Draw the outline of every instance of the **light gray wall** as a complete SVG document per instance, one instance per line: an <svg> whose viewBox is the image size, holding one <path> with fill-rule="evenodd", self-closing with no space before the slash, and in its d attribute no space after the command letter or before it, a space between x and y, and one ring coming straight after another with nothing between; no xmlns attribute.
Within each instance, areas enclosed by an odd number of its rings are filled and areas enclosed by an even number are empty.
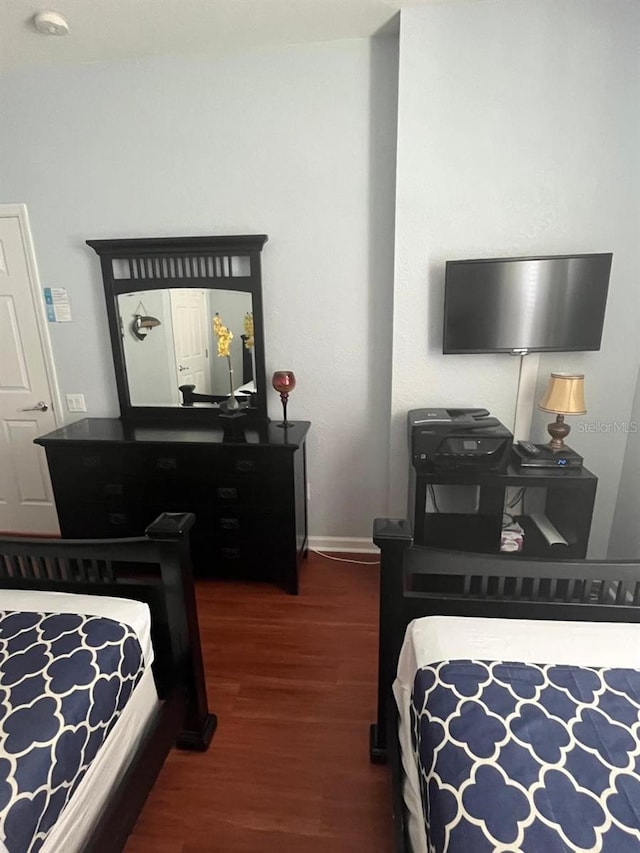
<svg viewBox="0 0 640 853"><path fill-rule="evenodd" d="M386 510L390 370L397 39L381 38L262 50L209 59L167 59L92 64L8 73L0 78L2 133L0 160L0 201L27 203L43 285L67 287L75 322L51 327L52 344L62 393L84 392L90 416L116 416L118 412L98 258L83 242L89 238L215 234L268 233L263 262L267 372L293 368L299 380L289 404L290 418L312 420L308 458L311 489L310 524L312 536L370 536L371 519ZM279 396L269 393L270 416L281 417Z"/></svg>
<svg viewBox="0 0 640 853"><path fill-rule="evenodd" d="M608 557L612 559L640 559L640 372L639 374L633 404L629 420L614 425L614 429L627 435L626 450L611 532ZM597 426L604 431L609 422L605 421ZM605 440L609 433L608 429L604 434Z"/></svg>
<svg viewBox="0 0 640 853"><path fill-rule="evenodd" d="M458 0L403 10L401 15L392 409L391 469L391 514L406 512L406 410L426 404L486 406L510 428L513 424L519 360L506 355L443 356L441 346L444 263L446 259L614 251L614 262L602 350L598 353L542 356L538 380L543 386L552 368L585 371L588 419L624 420L629 417L640 357L637 328L640 305L639 268L640 201L639 158L640 96L637 49L640 26L640 4L632 0ZM571 441L600 479L591 543L593 556L605 554L625 448L625 437L573 430ZM534 418L533 440L543 441L548 415Z"/></svg>

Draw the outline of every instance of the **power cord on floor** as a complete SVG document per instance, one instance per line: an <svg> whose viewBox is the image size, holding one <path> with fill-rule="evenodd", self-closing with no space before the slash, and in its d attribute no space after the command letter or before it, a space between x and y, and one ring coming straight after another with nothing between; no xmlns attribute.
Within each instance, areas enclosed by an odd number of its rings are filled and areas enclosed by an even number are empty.
<svg viewBox="0 0 640 853"><path fill-rule="evenodd" d="M379 560L371 561L356 560L352 559L337 557L315 549L310 549L313 553L330 560L338 561L340 562L357 564L362 565L379 565L380 561Z"/></svg>

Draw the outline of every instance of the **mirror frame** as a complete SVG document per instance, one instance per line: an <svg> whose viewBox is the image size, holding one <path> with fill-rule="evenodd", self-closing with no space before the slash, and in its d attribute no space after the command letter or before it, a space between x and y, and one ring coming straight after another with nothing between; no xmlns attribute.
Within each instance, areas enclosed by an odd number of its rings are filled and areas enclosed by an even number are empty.
<svg viewBox="0 0 640 853"><path fill-rule="evenodd" d="M204 404L200 407L184 406L141 406L131 404L118 303L118 296L125 293L166 289L171 287L242 291L251 294L253 310L256 393L252 395L250 405L242 409L244 425L268 421L261 272L261 250L268 239L268 235L241 235L164 238L145 238L90 240L85 241L100 257L121 418L128 420L174 420L181 423L200 423L219 418L225 412L216 404ZM248 275L232 275L232 257L249 258ZM124 262L129 277L115 276L114 261Z"/></svg>

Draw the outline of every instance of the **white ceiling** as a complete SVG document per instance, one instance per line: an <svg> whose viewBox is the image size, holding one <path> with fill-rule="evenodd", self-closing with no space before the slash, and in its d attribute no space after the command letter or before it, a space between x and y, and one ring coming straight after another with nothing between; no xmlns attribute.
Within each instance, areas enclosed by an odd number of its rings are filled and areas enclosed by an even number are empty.
<svg viewBox="0 0 640 853"><path fill-rule="evenodd" d="M58 63L68 63L159 55L209 54L258 45L288 44L370 36L389 21L401 6L434 1L430 0L53 0L40 3L35 0L0 0L0 70ZM67 36L44 36L33 26L33 14L42 10L52 10L64 15L70 25Z"/></svg>

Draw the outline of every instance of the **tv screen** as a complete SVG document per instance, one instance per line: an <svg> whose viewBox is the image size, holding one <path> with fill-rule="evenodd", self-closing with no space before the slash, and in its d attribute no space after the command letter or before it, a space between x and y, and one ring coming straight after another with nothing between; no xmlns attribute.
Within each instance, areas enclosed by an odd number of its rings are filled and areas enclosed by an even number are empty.
<svg viewBox="0 0 640 853"><path fill-rule="evenodd" d="M583 351L600 349L612 257L611 253L579 255L475 260L454 260L446 262L443 353L464 353L540 351Z"/></svg>

